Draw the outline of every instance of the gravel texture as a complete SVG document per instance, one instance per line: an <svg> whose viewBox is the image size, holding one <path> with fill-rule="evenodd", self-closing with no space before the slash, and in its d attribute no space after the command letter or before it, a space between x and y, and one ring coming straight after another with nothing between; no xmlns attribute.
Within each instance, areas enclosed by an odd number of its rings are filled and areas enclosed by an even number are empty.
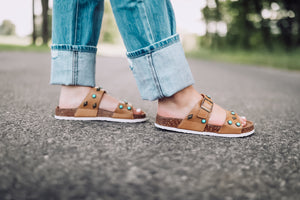
<svg viewBox="0 0 300 200"><path fill-rule="evenodd" d="M44 53L0 52L0 61L0 196L1 200L41 199L45 200L68 199L76 200L86 199L90 200L131 199L176 199L180 200L195 199L231 200L240 199L299 199L300 193L300 141L300 73L273 69L196 60L189 60L196 81L195 86L201 92L210 94L216 102L229 110L233 110L255 122L256 131L253 136L240 139L221 138L184 134L158 130L153 126L156 109L156 102L147 102L140 99L136 85L125 58L97 57L97 83L107 89L109 93L121 99L126 98L137 107L142 107L150 118L148 122L137 124L128 124L101 122L60 121L53 118L54 110L58 102L59 86L49 86L50 62L50 54Z"/></svg>

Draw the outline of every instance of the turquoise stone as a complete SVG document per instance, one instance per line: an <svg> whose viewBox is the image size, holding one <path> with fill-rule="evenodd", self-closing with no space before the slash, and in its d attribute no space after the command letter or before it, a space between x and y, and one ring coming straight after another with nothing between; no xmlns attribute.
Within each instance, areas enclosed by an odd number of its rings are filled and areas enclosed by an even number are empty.
<svg viewBox="0 0 300 200"><path fill-rule="evenodd" d="M230 112L232 113L230 114L235 115L235 112L233 111Z"/></svg>
<svg viewBox="0 0 300 200"><path fill-rule="evenodd" d="M126 108L129 110L133 109L129 106Z"/></svg>
<svg viewBox="0 0 300 200"><path fill-rule="evenodd" d="M94 94L93 93L92 98L96 98L96 94Z"/></svg>
<svg viewBox="0 0 300 200"><path fill-rule="evenodd" d="M205 124L207 122L205 121L207 120L203 119L202 118L201 123Z"/></svg>
<svg viewBox="0 0 300 200"><path fill-rule="evenodd" d="M205 95L210 99L211 99L211 96L209 95Z"/></svg>
<svg viewBox="0 0 300 200"><path fill-rule="evenodd" d="M123 109L123 105L119 105L119 108L122 109Z"/></svg>
<svg viewBox="0 0 300 200"><path fill-rule="evenodd" d="M236 124L237 127L240 127L241 125L238 121Z"/></svg>
<svg viewBox="0 0 300 200"><path fill-rule="evenodd" d="M229 120L227 121L229 125L232 125L232 122L233 121Z"/></svg>

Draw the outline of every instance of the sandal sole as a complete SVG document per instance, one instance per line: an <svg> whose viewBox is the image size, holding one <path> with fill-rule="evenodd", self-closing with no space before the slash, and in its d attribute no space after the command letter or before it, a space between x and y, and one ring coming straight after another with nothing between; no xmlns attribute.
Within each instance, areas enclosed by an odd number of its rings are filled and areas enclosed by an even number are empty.
<svg viewBox="0 0 300 200"><path fill-rule="evenodd" d="M190 130L182 129L171 127L159 125L160 124L155 123L155 126L160 129L172 131L177 132L192 134L203 135L211 136L224 137L232 137L230 138L237 137L246 137L251 135L255 132L254 128L252 131L244 133L238 134L222 134L210 132L202 132Z"/></svg>
<svg viewBox="0 0 300 200"><path fill-rule="evenodd" d="M54 115L55 119L63 120L67 120L84 121L107 121L112 122L129 123L136 123L143 122L148 120L148 118L134 119L121 119L117 118L103 117L70 117L60 116Z"/></svg>

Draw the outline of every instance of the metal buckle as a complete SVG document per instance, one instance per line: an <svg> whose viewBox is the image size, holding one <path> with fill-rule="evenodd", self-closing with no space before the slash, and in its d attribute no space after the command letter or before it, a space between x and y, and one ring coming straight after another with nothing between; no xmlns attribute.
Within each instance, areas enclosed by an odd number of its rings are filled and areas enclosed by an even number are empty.
<svg viewBox="0 0 300 200"><path fill-rule="evenodd" d="M204 98L204 99L201 104L200 107L209 113L212 111L213 106L213 102L209 99L205 97ZM202 105L206 102L204 101L208 101L211 105L210 109L207 108Z"/></svg>

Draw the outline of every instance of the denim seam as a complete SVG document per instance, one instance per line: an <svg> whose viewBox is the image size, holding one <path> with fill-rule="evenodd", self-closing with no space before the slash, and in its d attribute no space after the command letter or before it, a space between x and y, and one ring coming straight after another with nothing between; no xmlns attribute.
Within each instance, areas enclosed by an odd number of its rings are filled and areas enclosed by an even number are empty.
<svg viewBox="0 0 300 200"><path fill-rule="evenodd" d="M170 46L175 43L179 42L179 38L178 35L176 35L166 40L158 42L146 47L139 49L135 51L129 52L127 52L127 57L132 59L147 55L157 51L163 48ZM161 45L156 47L153 49L151 49L151 47L156 45L160 43L162 43ZM147 48L150 48L150 50L145 50L145 52L142 52L142 51Z"/></svg>
<svg viewBox="0 0 300 200"><path fill-rule="evenodd" d="M97 47L85 45L77 45L61 44L55 44L51 45L51 50L66 51L76 51L80 52L95 53L97 52Z"/></svg>
<svg viewBox="0 0 300 200"><path fill-rule="evenodd" d="M78 23L78 19L79 5L79 0L77 0L76 7L75 23L75 28L74 39L73 43L74 41L74 45L77 44L77 33Z"/></svg>
<svg viewBox="0 0 300 200"><path fill-rule="evenodd" d="M159 93L159 98L160 98L164 97L162 90L160 86L160 83L158 78L157 73L154 67L153 62L152 54L148 54L150 55L147 55L147 59L150 67L151 69L152 75L154 79L155 85Z"/></svg>
<svg viewBox="0 0 300 200"><path fill-rule="evenodd" d="M79 84L78 83L78 55L79 57L78 52L79 51L75 51L76 61L76 65L74 66L75 70L74 73L75 71L75 85Z"/></svg>
<svg viewBox="0 0 300 200"><path fill-rule="evenodd" d="M154 40L153 34L150 23L149 22L148 16L146 10L144 1L142 1L142 7L144 11L143 13L144 13L146 20L147 25L150 33L151 39L151 44Z"/></svg>
<svg viewBox="0 0 300 200"><path fill-rule="evenodd" d="M76 77L76 73L77 63L78 65L77 60L77 52L75 51L73 52L72 69L72 83L73 85L77 85Z"/></svg>

